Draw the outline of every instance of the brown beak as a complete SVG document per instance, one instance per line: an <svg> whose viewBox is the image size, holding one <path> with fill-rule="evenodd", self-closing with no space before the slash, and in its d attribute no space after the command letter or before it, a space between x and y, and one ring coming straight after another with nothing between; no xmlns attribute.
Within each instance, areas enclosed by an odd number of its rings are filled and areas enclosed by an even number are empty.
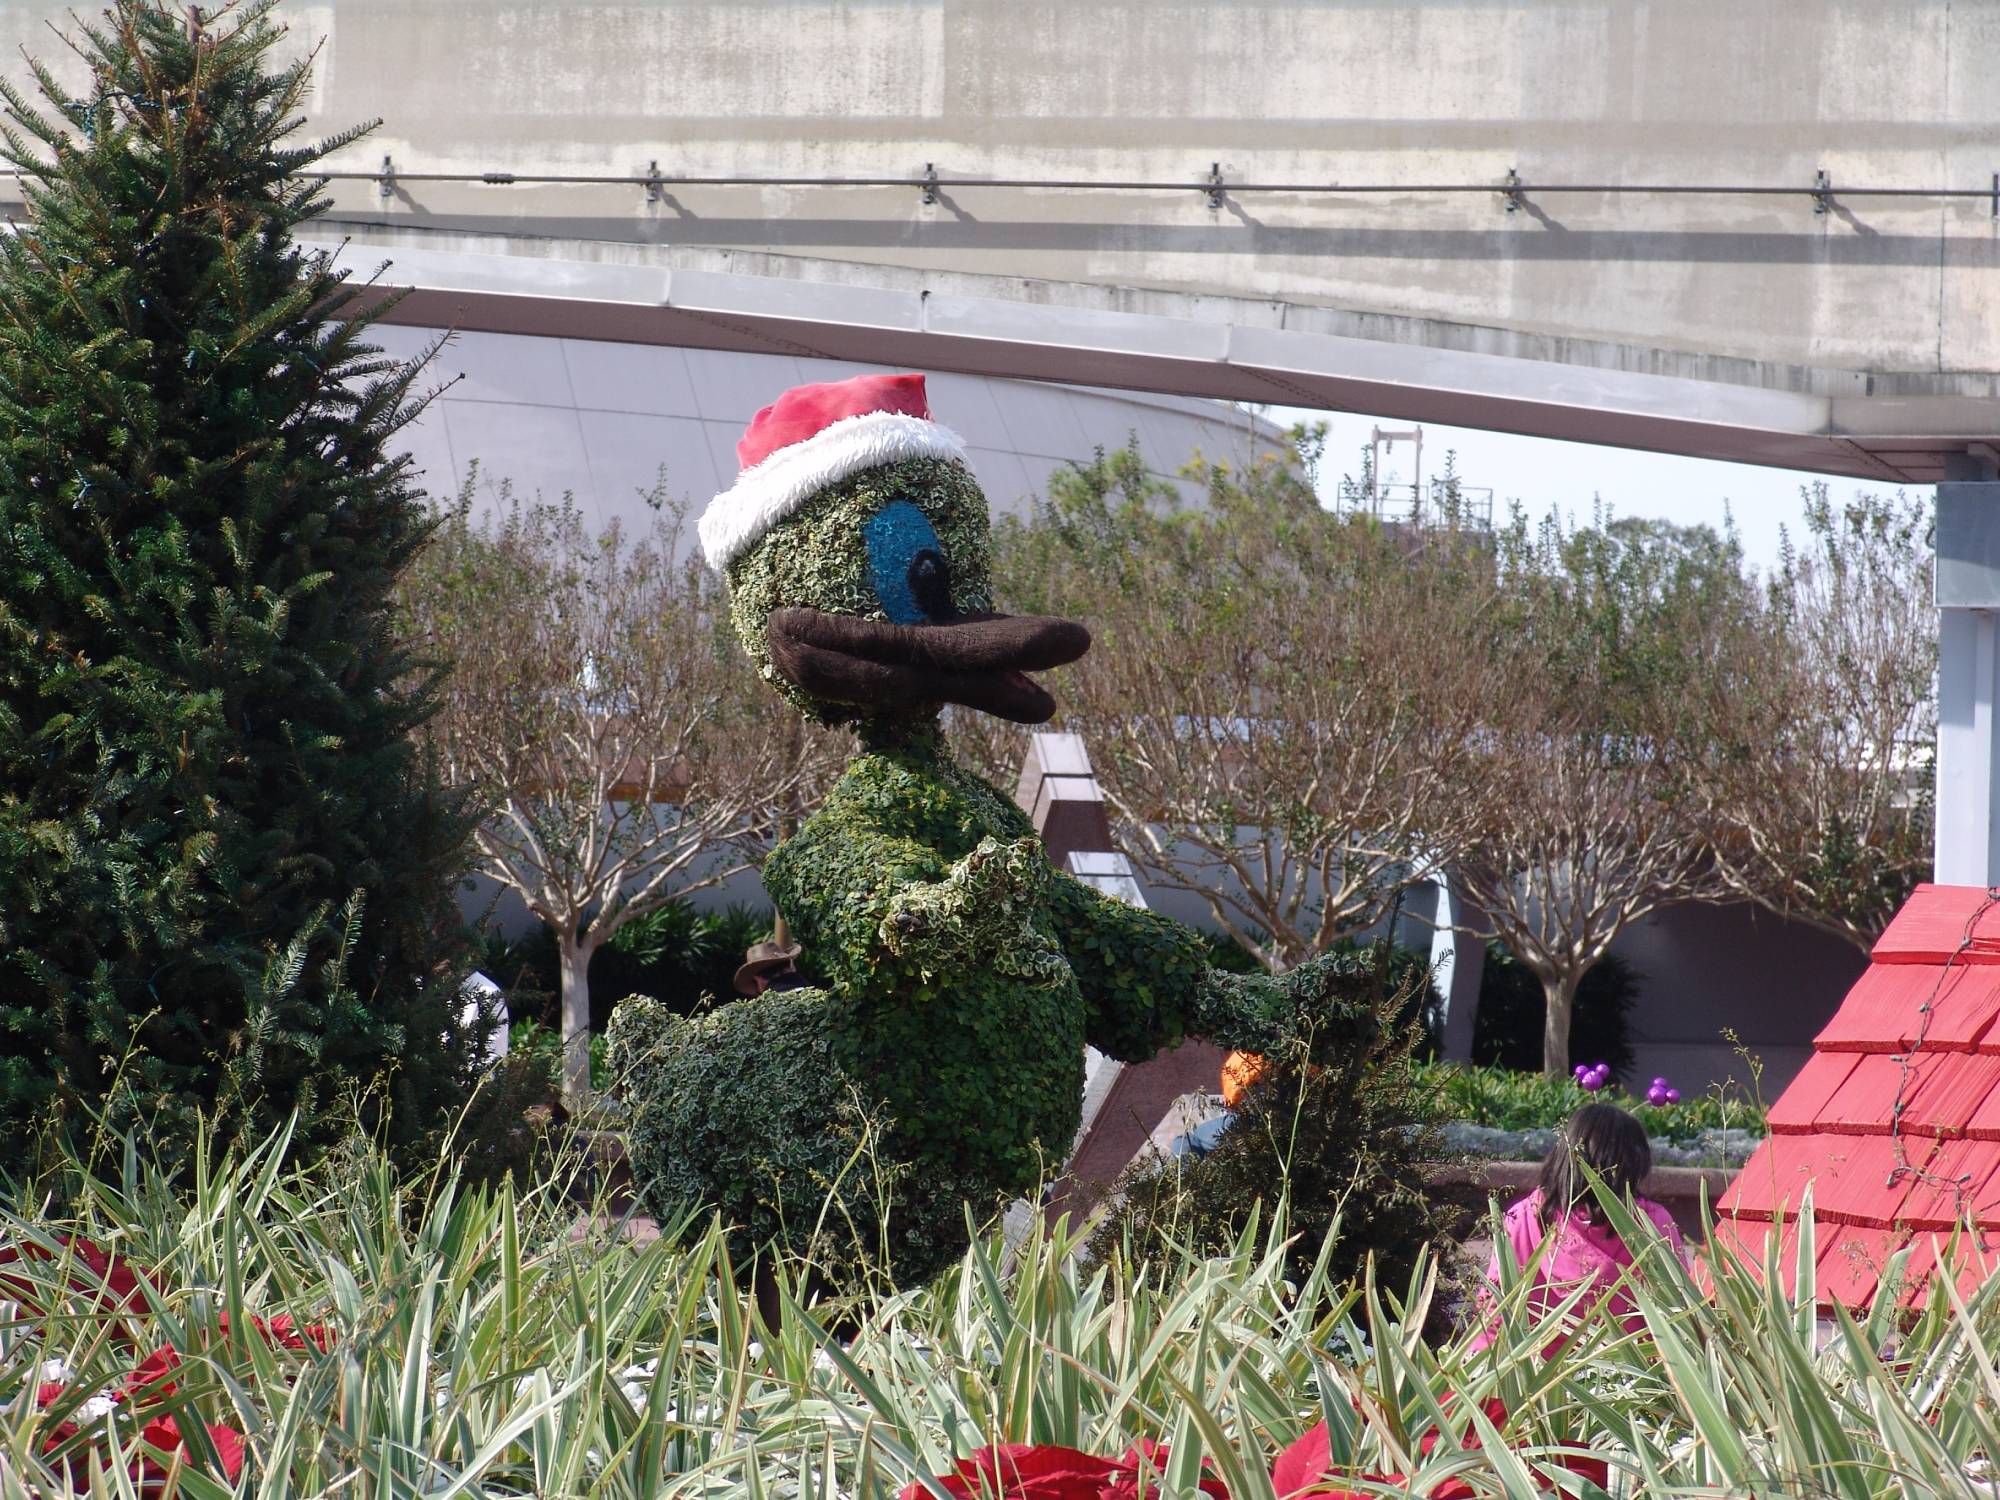
<svg viewBox="0 0 2000 1500"><path fill-rule="evenodd" d="M1089 632L1078 623L1055 618L989 614L924 625L899 625L797 607L774 610L767 619L772 662L783 675L814 697L866 707L897 708L932 703L955 703L1022 723L1041 724L1054 716L1053 695L1025 674L1075 662L1089 649Z"/></svg>

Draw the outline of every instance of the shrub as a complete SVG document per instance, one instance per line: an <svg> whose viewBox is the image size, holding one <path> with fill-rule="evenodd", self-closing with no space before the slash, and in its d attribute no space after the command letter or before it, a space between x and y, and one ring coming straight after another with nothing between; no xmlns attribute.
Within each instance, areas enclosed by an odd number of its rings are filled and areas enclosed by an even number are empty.
<svg viewBox="0 0 2000 1500"><path fill-rule="evenodd" d="M1378 949L1353 954L1356 970L1370 976L1378 1025L1373 1042L1357 1046L1350 1030L1316 1035L1299 1056L1280 1062L1249 1090L1231 1127L1207 1153L1138 1164L1119 1183L1119 1199L1091 1240L1095 1254L1107 1259L1117 1248L1139 1258L1157 1244L1189 1244L1206 1253L1221 1254L1239 1238L1253 1211L1268 1215L1285 1199L1299 1238L1290 1252L1296 1277L1303 1279L1329 1235L1336 1240L1329 1267L1336 1280L1358 1275L1371 1256L1384 1279L1404 1280L1426 1249L1440 1243L1444 1227L1424 1189L1425 1168L1444 1157L1434 1102L1413 1061L1422 1040L1420 1029L1396 1022L1409 1006L1415 971L1404 969L1405 983L1392 989L1387 980L1398 968Z"/></svg>
<svg viewBox="0 0 2000 1500"><path fill-rule="evenodd" d="M465 1178L476 1183L498 1182L509 1177L522 1186L546 1176L557 1151L553 1128L564 1118L559 1099L560 1049L555 1035L545 1031L547 1046L515 1046L486 1073L451 1141Z"/></svg>
<svg viewBox="0 0 2000 1500"><path fill-rule="evenodd" d="M735 903L720 911L701 911L681 898L627 922L590 960L592 1032L603 1033L615 1004L632 994L646 994L681 1014L695 1012L704 998L724 1002L734 997L733 977L750 945L770 938L773 910ZM485 971L510 992L510 1014L553 1026L558 967L557 944L547 928L538 926L514 944L501 946L498 962L510 979L491 969ZM798 968L816 982L819 976L809 953L800 955ZM511 1009L512 994L517 984L534 1010Z"/></svg>
<svg viewBox="0 0 2000 1500"><path fill-rule="evenodd" d="M2 85L29 212L19 234L0 235L0 1133L101 1108L170 1155L192 1142L204 1114L230 1128L268 1128L296 1114L295 1144L335 1140L351 1093L388 1106L396 1140L422 1143L467 1093L479 1039L459 1022L456 892L473 818L428 772L412 736L433 712L436 677L393 628L389 593L432 525L395 438L420 407L410 394L419 367L379 358L332 253L299 248L290 235L326 205L308 170L326 149L292 145L311 58L266 71L282 33L259 2L203 19L176 6L121 0L73 41L89 81L78 98L38 69L42 102Z"/></svg>
<svg viewBox="0 0 2000 1500"><path fill-rule="evenodd" d="M1425 1087L1436 1094L1442 1119L1510 1131L1557 1127L1584 1103L1594 1100L1619 1104L1640 1119L1650 1137L1678 1144L1692 1144L1704 1129L1725 1129L1764 1130L1764 1110L1735 1085L1724 1084L1670 1106L1654 1107L1642 1097L1585 1092L1571 1079L1550 1080L1538 1073L1434 1063L1419 1069Z"/></svg>
<svg viewBox="0 0 2000 1500"><path fill-rule="evenodd" d="M509 1056L525 1056L539 1058L552 1070L559 1070L561 1061L561 1042L559 1030L549 1025L535 1021L525 1021L516 1024L509 1033ZM592 1090L609 1089L611 1082L608 1059L608 1044L602 1032L592 1035L589 1051Z"/></svg>
<svg viewBox="0 0 2000 1500"><path fill-rule="evenodd" d="M1473 1059L1478 1064L1525 1072L1541 1071L1546 1002L1541 982L1500 943L1491 943L1486 947L1473 1045ZM1641 976L1627 961L1610 954L1587 971L1578 986L1572 1020L1569 1057L1563 1072L1578 1064L1608 1063L1615 1079L1626 1079L1635 1059L1629 1039L1629 1017L1641 985Z"/></svg>
<svg viewBox="0 0 2000 1500"><path fill-rule="evenodd" d="M1384 983L1388 990L1406 997L1394 1021L1399 1027L1416 1026L1422 1034L1415 1055L1426 1061L1434 1059L1441 1050L1445 1017L1445 997L1438 991L1428 953L1403 945L1370 945L1350 937L1336 942L1329 951L1348 955L1364 951L1387 951ZM1263 972L1264 966L1252 951L1223 931L1198 929L1206 942L1209 965L1227 972L1243 974Z"/></svg>

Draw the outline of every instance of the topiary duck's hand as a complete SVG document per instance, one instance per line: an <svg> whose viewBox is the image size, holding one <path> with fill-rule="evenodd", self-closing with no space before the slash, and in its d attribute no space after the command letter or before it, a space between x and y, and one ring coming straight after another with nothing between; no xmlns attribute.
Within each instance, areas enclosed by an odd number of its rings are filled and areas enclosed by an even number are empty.
<svg viewBox="0 0 2000 1500"><path fill-rule="evenodd" d="M1279 1055L1333 1042L1364 1043L1375 1034L1378 1024L1372 999L1375 981L1366 957L1352 953L1324 954L1278 976L1208 971L1197 996L1193 1027L1199 1035L1225 1046L1266 1055Z"/></svg>
<svg viewBox="0 0 2000 1500"><path fill-rule="evenodd" d="M1035 933L1032 919L1045 903L1053 871L1037 838L1002 842L989 837L955 863L941 880L908 886L892 894L880 925L880 939L890 954L930 972L948 963L974 960L1021 978L1051 980L1062 961L1060 951Z"/></svg>

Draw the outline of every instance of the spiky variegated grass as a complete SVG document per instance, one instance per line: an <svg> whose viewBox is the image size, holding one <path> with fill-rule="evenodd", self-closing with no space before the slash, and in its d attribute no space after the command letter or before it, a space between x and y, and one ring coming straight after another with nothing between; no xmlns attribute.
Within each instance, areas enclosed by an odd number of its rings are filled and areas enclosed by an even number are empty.
<svg viewBox="0 0 2000 1500"><path fill-rule="evenodd" d="M363 1148L305 1174L280 1168L283 1141L227 1157L179 1191L158 1180L130 1149L118 1168L77 1176L62 1224L15 1199L0 1216L0 1237L41 1241L73 1228L154 1269L164 1304L146 1315L69 1314L0 1328L0 1499L59 1491L63 1454L96 1454L96 1492L132 1495L130 1430L115 1418L49 1453L48 1429L162 1341L193 1352L170 1406L187 1432L220 1421L245 1431L252 1457L237 1492L276 1496L630 1495L873 1500L989 1441L1060 1443L1111 1456L1145 1436L1172 1444L1162 1493L1192 1496L1201 1462L1213 1461L1237 1500L1272 1500L1268 1465L1281 1446L1324 1417L1335 1457L1361 1472L1414 1474L1418 1494L1455 1474L1486 1495L1535 1494L1533 1466L1568 1444L1611 1459L1616 1487L1654 1496L1780 1494L1874 1497L1978 1494L1979 1464L2000 1448L1992 1289L1960 1307L1941 1289L1906 1330L1888 1307L1820 1329L1811 1288L1768 1285L1724 1263L1710 1299L1658 1243L1646 1243L1641 1301L1657 1341L1591 1323L1547 1361L1555 1320L1528 1316L1523 1278L1507 1274L1496 1349L1476 1355L1419 1341L1431 1276L1390 1291L1285 1281L1284 1221L1252 1223L1229 1255L1205 1260L1165 1244L1089 1267L1066 1232L1038 1227L1017 1247L982 1235L959 1268L930 1287L833 1306L809 1302L802 1267L777 1266L764 1318L711 1225L690 1218L643 1247L606 1233L573 1241L579 1210L562 1183L526 1192L465 1189L449 1172L407 1183ZM332 1352L290 1351L220 1333L281 1312L334 1327ZM198 1500L230 1493L201 1451L176 1466L169 1484ZM45 1362L67 1365L76 1395L38 1412L33 1391ZM61 1258L20 1270L53 1295L67 1277ZM1498 1430L1471 1408L1497 1395L1509 1413ZM1452 1435L1426 1460L1415 1449L1434 1425Z"/></svg>

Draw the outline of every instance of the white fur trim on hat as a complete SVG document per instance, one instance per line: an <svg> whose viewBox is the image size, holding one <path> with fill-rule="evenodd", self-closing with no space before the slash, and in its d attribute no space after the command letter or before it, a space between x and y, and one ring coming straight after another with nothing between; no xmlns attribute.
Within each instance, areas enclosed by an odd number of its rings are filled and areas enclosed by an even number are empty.
<svg viewBox="0 0 2000 1500"><path fill-rule="evenodd" d="M839 419L805 440L777 449L757 464L740 473L734 485L711 502L696 525L709 564L722 571L778 522L818 491L862 470L914 457L966 459L964 442L951 430L929 420L894 412L873 412Z"/></svg>

